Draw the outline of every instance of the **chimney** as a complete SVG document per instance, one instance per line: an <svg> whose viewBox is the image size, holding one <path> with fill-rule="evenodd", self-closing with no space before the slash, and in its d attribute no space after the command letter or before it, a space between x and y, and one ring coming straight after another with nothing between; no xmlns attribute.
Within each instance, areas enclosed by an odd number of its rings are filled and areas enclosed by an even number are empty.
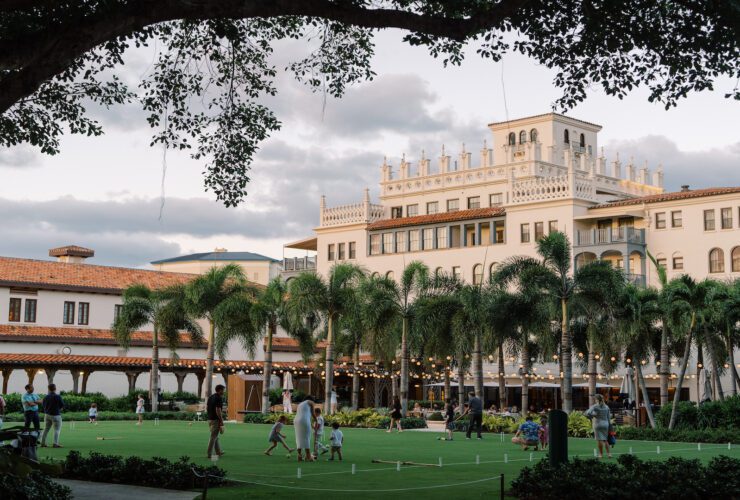
<svg viewBox="0 0 740 500"><path fill-rule="evenodd" d="M688 185L681 185L681 192L688 192L690 191L689 187L691 187Z"/></svg>
<svg viewBox="0 0 740 500"><path fill-rule="evenodd" d="M58 262L73 263L83 263L85 259L94 256L94 250L74 245L70 245L62 247L54 248L49 250L49 256L56 257Z"/></svg>
<svg viewBox="0 0 740 500"><path fill-rule="evenodd" d="M226 248L222 248L218 247L214 249L215 254L216 253L224 253L228 251Z"/></svg>

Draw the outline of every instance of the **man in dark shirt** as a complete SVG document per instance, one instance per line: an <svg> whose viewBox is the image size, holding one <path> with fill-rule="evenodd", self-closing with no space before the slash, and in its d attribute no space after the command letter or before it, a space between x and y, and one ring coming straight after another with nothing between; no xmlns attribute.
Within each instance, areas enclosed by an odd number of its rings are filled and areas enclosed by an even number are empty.
<svg viewBox="0 0 740 500"><path fill-rule="evenodd" d="M223 407L223 395L225 387L222 385L217 385L214 392L207 400L206 408L210 432L210 437L208 445L207 455L210 460L214 451L219 456L223 456L219 441L219 434L223 434L224 430L224 425L222 409Z"/></svg>
<svg viewBox="0 0 740 500"><path fill-rule="evenodd" d="M46 447L46 441L49 431L53 426L54 430L53 448L60 448L59 440L62 424L62 419L61 412L64 408L64 404L60 395L56 393L56 388L55 384L48 384L48 393L43 399L42 404L45 415L44 424L44 429L41 440L41 447Z"/></svg>
<svg viewBox="0 0 740 500"><path fill-rule="evenodd" d="M470 439L473 426L476 426L478 439L482 440L482 424L483 404L480 398L476 397L474 392L470 392L469 395L468 406L469 404L468 412L470 416L469 424L466 435L466 439Z"/></svg>

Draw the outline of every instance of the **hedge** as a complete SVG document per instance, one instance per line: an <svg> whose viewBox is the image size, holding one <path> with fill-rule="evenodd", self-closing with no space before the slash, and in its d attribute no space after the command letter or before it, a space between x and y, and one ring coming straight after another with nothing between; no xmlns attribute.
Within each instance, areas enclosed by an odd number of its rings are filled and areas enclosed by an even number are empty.
<svg viewBox="0 0 740 500"><path fill-rule="evenodd" d="M695 403L686 401L678 402L674 429L693 429L740 428L740 395L725 397L724 401L712 401L700 404L697 408ZM668 427L672 410L672 403L664 406L656 413L656 422L663 427Z"/></svg>
<svg viewBox="0 0 740 500"><path fill-rule="evenodd" d="M343 409L343 410L333 415L324 415L327 427L336 421L342 427L376 428L381 429L389 428L390 422L390 417L380 414L372 409L367 409L352 411ZM272 414L252 413L244 414L243 422L247 423L266 424L270 424L275 423L282 415L286 416L288 425L292 425L295 414L271 413ZM402 429L418 429L427 427L426 421L422 418L414 417L401 418Z"/></svg>
<svg viewBox="0 0 740 500"><path fill-rule="evenodd" d="M729 442L740 444L740 428L732 429L680 429L672 430L662 427L654 429L647 427L638 427L624 426L616 429L618 439L675 442L706 443L720 443L725 444Z"/></svg>
<svg viewBox="0 0 740 500"><path fill-rule="evenodd" d="M193 412L159 412L155 413L147 412L144 415L144 420L153 420L158 417L161 420L196 420L197 414ZM97 421L131 421L138 420L138 415L132 412L116 412L104 411L98 413ZM63 421L89 421L87 410L84 412L62 412ZM5 415L4 422L24 422L24 417L22 413L11 413ZM44 413L39 414L43 424ZM201 419L206 418L202 414Z"/></svg>
<svg viewBox="0 0 740 500"><path fill-rule="evenodd" d="M531 467L525 467L511 485L511 490L507 493L522 500L532 500L546 498L584 499L589 498L637 498L666 499L737 498L740 487L740 460L724 456L713 458L706 467L697 459L687 459L672 457L664 461L643 461L632 455L621 455L615 463L591 459L585 460L576 459L566 464L551 466L546 459Z"/></svg>
<svg viewBox="0 0 740 500"><path fill-rule="evenodd" d="M4 500L27 500L31 499L56 500L73 500L73 495L69 488L54 481L47 475L34 469L28 476L24 477L9 473L0 474L0 491Z"/></svg>
<svg viewBox="0 0 740 500"><path fill-rule="evenodd" d="M98 392L82 394L60 392L65 405L65 410L71 412L87 412L92 402L96 404L99 411L134 411L139 393L148 399L148 390L142 389L135 389L132 393L123 396L113 397L108 397ZM201 400L196 394L187 392L164 392L161 396L160 405L165 405L170 401L181 401L186 404L194 404ZM10 393L4 397L6 404L6 413L22 412L21 393ZM40 392L38 396L44 396Z"/></svg>

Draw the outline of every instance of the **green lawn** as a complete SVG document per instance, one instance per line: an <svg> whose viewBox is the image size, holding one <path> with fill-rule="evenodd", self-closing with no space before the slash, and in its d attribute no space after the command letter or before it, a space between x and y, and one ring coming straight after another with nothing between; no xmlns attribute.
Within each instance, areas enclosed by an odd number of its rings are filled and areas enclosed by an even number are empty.
<svg viewBox="0 0 740 500"><path fill-rule="evenodd" d="M318 463L297 463L295 453L289 460L284 450L277 449L271 458L263 455L270 426L253 424L228 424L221 443L226 453L217 463L226 470L230 479L245 482L238 486L211 490L208 498L287 498L299 495L303 498L324 498L338 494L359 498L384 498L401 495L423 495L424 499L449 498L465 492L466 497L499 497L500 483L497 478L503 473L508 484L520 469L530 463L530 452L524 452L510 443L507 435L502 443L500 435L485 434L483 441L464 439L464 435L457 433L453 442L437 441L438 433L407 431L400 434L371 429L343 429L345 435L344 462L327 462L327 454ZM66 421L60 438L64 449L39 448L39 457L63 458L70 449L124 455L159 456L175 459L186 454L197 463L208 464L205 454L208 434L207 424L177 421L161 422L158 427L150 420L140 427L131 422L103 422L95 426L79 421L72 430ZM696 444L619 441L614 453L628 453L630 446L637 455L646 459L660 459L676 456L706 460L721 454L740 457L740 444L728 450L727 445L703 444L700 452ZM570 456L593 457L594 443L591 439L571 439L569 443ZM399 473L393 464L372 464L371 459L437 464L441 456L443 467L416 467L402 466ZM287 428L288 444L294 443L293 430L291 426ZM533 452L532 459L536 461L546 456L544 452ZM298 466L303 478L296 478ZM352 475L352 464L356 465L356 474ZM661 455L656 454L658 444L661 449ZM476 466L476 456L481 462Z"/></svg>

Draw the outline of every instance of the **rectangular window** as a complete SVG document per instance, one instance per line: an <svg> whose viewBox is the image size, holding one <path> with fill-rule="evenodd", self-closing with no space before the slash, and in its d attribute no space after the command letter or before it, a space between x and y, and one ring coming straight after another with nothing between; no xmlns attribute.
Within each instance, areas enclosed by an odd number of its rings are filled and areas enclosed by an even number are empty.
<svg viewBox="0 0 740 500"><path fill-rule="evenodd" d="M381 240L380 239L381 235L379 234L374 234L370 236L370 255L379 255L380 253L380 244Z"/></svg>
<svg viewBox="0 0 740 500"><path fill-rule="evenodd" d="M356 242L349 242L349 259L356 259Z"/></svg>
<svg viewBox="0 0 740 500"><path fill-rule="evenodd" d="M684 267L683 262L683 257L681 256L674 256L672 260L672 266L674 270L683 270Z"/></svg>
<svg viewBox="0 0 740 500"><path fill-rule="evenodd" d="M530 241L530 228L528 223L523 223L525 224L521 224L520 232L521 236L521 242L524 243L529 243Z"/></svg>
<svg viewBox="0 0 740 500"><path fill-rule="evenodd" d="M480 208L480 196L476 196L472 197L468 197L467 204L467 208L470 209L475 209Z"/></svg>
<svg viewBox="0 0 740 500"><path fill-rule="evenodd" d="M664 212L659 212L655 214L655 225L656 229L665 229L666 227L666 213Z"/></svg>
<svg viewBox="0 0 740 500"><path fill-rule="evenodd" d="M459 211L459 199L449 199L451 200L447 200L447 212Z"/></svg>
<svg viewBox="0 0 740 500"><path fill-rule="evenodd" d="M25 299L25 310L24 321L30 323L36 323L37 307L37 299Z"/></svg>
<svg viewBox="0 0 740 500"><path fill-rule="evenodd" d="M383 233L383 252L384 254L388 254L393 253L394 248L393 247L393 233Z"/></svg>
<svg viewBox="0 0 740 500"><path fill-rule="evenodd" d="M402 218L403 216L403 207L391 207L391 218Z"/></svg>
<svg viewBox="0 0 740 500"><path fill-rule="evenodd" d="M117 305L114 305L114 322L118 320L118 319L122 313L123 309L123 305L119 304L115 304Z"/></svg>
<svg viewBox="0 0 740 500"><path fill-rule="evenodd" d="M672 211L671 214L671 220L672 228L678 228L682 227L682 211L678 210L680 211Z"/></svg>
<svg viewBox="0 0 740 500"><path fill-rule="evenodd" d="M409 245L410 251L417 251L420 249L419 244L419 230L413 230L409 231Z"/></svg>
<svg viewBox="0 0 740 500"><path fill-rule="evenodd" d="M339 243L337 249L337 254L338 260L344 260L345 258L345 243Z"/></svg>
<svg viewBox="0 0 740 500"><path fill-rule="evenodd" d="M335 245L333 244L329 244L328 247L327 253L327 257L328 261L334 261L335 259Z"/></svg>
<svg viewBox="0 0 740 500"><path fill-rule="evenodd" d="M74 324L75 308L75 302L69 302L65 301L64 303L63 320L63 324Z"/></svg>
<svg viewBox="0 0 740 500"><path fill-rule="evenodd" d="M89 316L90 304L85 302L80 302L78 312L78 325L89 325Z"/></svg>
<svg viewBox="0 0 740 500"><path fill-rule="evenodd" d="M542 222L535 222L534 224L535 236L535 241L537 241L541 240L544 236L544 223Z"/></svg>
<svg viewBox="0 0 740 500"><path fill-rule="evenodd" d="M410 205L407 205L407 209L406 207L408 217L418 216L419 215L418 204L414 204Z"/></svg>
<svg viewBox="0 0 740 500"><path fill-rule="evenodd" d="M21 322L21 305L22 299L18 298L10 298L9 307L9 316L8 321L13 322Z"/></svg>
<svg viewBox="0 0 740 500"><path fill-rule="evenodd" d="M437 227L437 249L443 249L448 247L448 227Z"/></svg>
<svg viewBox="0 0 740 500"><path fill-rule="evenodd" d="M436 202L428 202L426 205L427 208L426 213L429 215L438 213L438 202L434 201Z"/></svg>
<svg viewBox="0 0 740 500"><path fill-rule="evenodd" d="M495 221L494 224L495 239L494 240L495 243L505 243L505 221Z"/></svg>
<svg viewBox="0 0 740 500"><path fill-rule="evenodd" d="M460 279L462 278L460 266L453 266L452 269L452 274L454 278Z"/></svg>
<svg viewBox="0 0 740 500"><path fill-rule="evenodd" d="M400 231L396 233L396 253L403 253L407 251L406 242L406 231Z"/></svg>
<svg viewBox="0 0 740 500"><path fill-rule="evenodd" d="M733 227L732 212L732 208L721 208L721 225L722 229L730 229Z"/></svg>
<svg viewBox="0 0 740 500"><path fill-rule="evenodd" d="M658 265L659 266L665 268L663 269L667 269L667 259L665 258L657 258L656 261Z"/></svg>
<svg viewBox="0 0 740 500"><path fill-rule="evenodd" d="M551 234L558 231L558 221L556 220L552 220L548 222L548 234Z"/></svg>
<svg viewBox="0 0 740 500"><path fill-rule="evenodd" d="M428 228L423 230L423 250L434 249L434 228Z"/></svg>
<svg viewBox="0 0 740 500"><path fill-rule="evenodd" d="M715 230L715 214L714 210L704 210L704 230L707 231Z"/></svg>
<svg viewBox="0 0 740 500"><path fill-rule="evenodd" d="M503 193L494 193L489 195L489 202L491 207L499 206L503 204Z"/></svg>

